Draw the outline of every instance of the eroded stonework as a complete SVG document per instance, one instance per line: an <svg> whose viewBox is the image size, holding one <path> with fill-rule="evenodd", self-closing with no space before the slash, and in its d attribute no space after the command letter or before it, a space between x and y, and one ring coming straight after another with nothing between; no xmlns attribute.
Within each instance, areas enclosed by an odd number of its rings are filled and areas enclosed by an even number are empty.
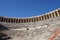
<svg viewBox="0 0 60 40"><path fill-rule="evenodd" d="M60 17L57 17L53 19L50 19L50 20L45 20L46 21L36 22L36 23L31 23L29 24L29 23L23 24L25 26L26 25L27 27L22 27L22 28L19 28L18 26L22 25L20 23L4 23L4 22L1 23L0 21L0 24L3 24L4 26L6 26L10 28L9 31L3 31L3 33L4 33L10 36L11 38L10 40L48 40L50 38L50 36L52 36L52 34L55 32L55 30L59 29L60 28ZM16 26L16 28L13 29L13 28L11 28L12 27L11 25L13 25L14 28ZM11 27L9 27L9 24ZM29 28L29 30L26 29ZM57 19L59 19L57 20ZM13 24L15 24L13 25ZM16 25L14 26L14 25ZM20 25L19 24L20 24ZM27 25L28 24L28 25ZM17 28L18 27L18 28Z"/></svg>

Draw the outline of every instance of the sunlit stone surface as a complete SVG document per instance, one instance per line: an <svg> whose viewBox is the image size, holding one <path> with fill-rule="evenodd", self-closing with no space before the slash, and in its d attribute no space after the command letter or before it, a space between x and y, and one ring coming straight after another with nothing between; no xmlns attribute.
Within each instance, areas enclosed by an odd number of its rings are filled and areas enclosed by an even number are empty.
<svg viewBox="0 0 60 40"><path fill-rule="evenodd" d="M60 35L59 37L60 34L58 34L54 39L53 37L54 34L55 36L54 32L57 30L60 29L60 16L58 16L53 18L52 18L40 21L35 22L23 23L12 23L4 22L0 22L0 24L5 25L3 26L8 27L9 30L4 30L3 33L4 33L11 37L12 38L8 40L60 40ZM53 39L49 39L52 38L53 38ZM59 14L60 14L60 13L59 12ZM59 31L60 31L60 30L59 30Z"/></svg>

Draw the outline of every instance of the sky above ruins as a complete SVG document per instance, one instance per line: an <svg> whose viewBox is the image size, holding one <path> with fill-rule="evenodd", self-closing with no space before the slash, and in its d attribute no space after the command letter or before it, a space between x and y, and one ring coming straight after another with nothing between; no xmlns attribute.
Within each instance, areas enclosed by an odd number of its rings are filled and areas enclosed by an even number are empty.
<svg viewBox="0 0 60 40"><path fill-rule="evenodd" d="M0 16L15 17L28 17L35 16L47 13L56 9L60 8L60 0L0 0Z"/></svg>

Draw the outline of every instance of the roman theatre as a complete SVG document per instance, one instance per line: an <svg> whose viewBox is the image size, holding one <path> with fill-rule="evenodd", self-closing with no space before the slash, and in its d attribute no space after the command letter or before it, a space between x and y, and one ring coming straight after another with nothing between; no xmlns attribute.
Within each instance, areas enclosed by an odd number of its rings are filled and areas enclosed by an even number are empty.
<svg viewBox="0 0 60 40"><path fill-rule="evenodd" d="M15 18L11 17L13 18L9 17L6 17L0 16L0 39L3 40L1 39L6 40L60 40L60 8L57 9L52 11L48 13L43 14L38 16L29 17L25 18L27 17L23 18Z"/></svg>

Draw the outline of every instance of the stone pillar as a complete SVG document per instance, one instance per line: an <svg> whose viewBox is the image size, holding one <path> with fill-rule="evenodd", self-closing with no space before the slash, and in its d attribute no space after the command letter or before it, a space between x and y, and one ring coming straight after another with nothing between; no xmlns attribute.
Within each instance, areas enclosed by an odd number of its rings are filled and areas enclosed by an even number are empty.
<svg viewBox="0 0 60 40"><path fill-rule="evenodd" d="M15 23L15 19L13 19L14 24Z"/></svg>
<svg viewBox="0 0 60 40"><path fill-rule="evenodd" d="M12 24L12 20L13 20L11 17L11 22Z"/></svg>
<svg viewBox="0 0 60 40"><path fill-rule="evenodd" d="M15 22L16 24L16 20L15 18Z"/></svg>
<svg viewBox="0 0 60 40"><path fill-rule="evenodd" d="M53 14L51 12L51 18L53 18Z"/></svg>
<svg viewBox="0 0 60 40"><path fill-rule="evenodd" d="M27 23L27 19L25 19L25 23Z"/></svg>
<svg viewBox="0 0 60 40"><path fill-rule="evenodd" d="M33 23L33 18L31 18L31 19Z"/></svg>
<svg viewBox="0 0 60 40"><path fill-rule="evenodd" d="M30 23L30 18L28 19L29 21Z"/></svg>
<svg viewBox="0 0 60 40"><path fill-rule="evenodd" d="M39 21L39 18L37 16L37 21Z"/></svg>
<svg viewBox="0 0 60 40"><path fill-rule="evenodd" d="M1 16L0 18L0 23L1 21Z"/></svg>
<svg viewBox="0 0 60 40"><path fill-rule="evenodd" d="M16 19L16 23L18 23L18 19Z"/></svg>
<svg viewBox="0 0 60 40"><path fill-rule="evenodd" d="M54 18L54 11L52 14Z"/></svg>
<svg viewBox="0 0 60 40"><path fill-rule="evenodd" d="M19 18L19 22L20 24L20 20Z"/></svg>
<svg viewBox="0 0 60 40"><path fill-rule="evenodd" d="M4 18L3 16L1 19L1 20L3 23L5 19Z"/></svg>
<svg viewBox="0 0 60 40"><path fill-rule="evenodd" d="M38 16L38 21L40 21L39 18Z"/></svg>
<svg viewBox="0 0 60 40"><path fill-rule="evenodd" d="M37 18L35 18L35 23L37 20Z"/></svg>
<svg viewBox="0 0 60 40"><path fill-rule="evenodd" d="M44 15L44 20L46 20L46 15Z"/></svg>
<svg viewBox="0 0 60 40"><path fill-rule="evenodd" d="M41 17L39 17L39 21L41 21Z"/></svg>
<svg viewBox="0 0 60 40"><path fill-rule="evenodd" d="M36 22L35 19L37 18L34 18L34 22Z"/></svg>
<svg viewBox="0 0 60 40"><path fill-rule="evenodd" d="M24 23L26 23L26 19L24 17L23 22Z"/></svg>
<svg viewBox="0 0 60 40"><path fill-rule="evenodd" d="M24 20L26 19L22 19L22 20L24 24Z"/></svg>
<svg viewBox="0 0 60 40"><path fill-rule="evenodd" d="M39 17L37 17L37 21L39 21Z"/></svg>
<svg viewBox="0 0 60 40"><path fill-rule="evenodd" d="M43 21L43 17L42 15L42 19Z"/></svg>
<svg viewBox="0 0 60 40"><path fill-rule="evenodd" d="M43 18L43 20L46 20L46 15L44 15Z"/></svg>
<svg viewBox="0 0 60 40"><path fill-rule="evenodd" d="M54 17L56 17L56 13L54 11Z"/></svg>
<svg viewBox="0 0 60 40"><path fill-rule="evenodd" d="M21 19L21 23L23 23L23 19Z"/></svg>
<svg viewBox="0 0 60 40"><path fill-rule="evenodd" d="M22 23L22 19L20 19L20 23Z"/></svg>
<svg viewBox="0 0 60 40"><path fill-rule="evenodd" d="M34 23L34 19L33 17L33 21Z"/></svg>
<svg viewBox="0 0 60 40"><path fill-rule="evenodd" d="M13 23L15 23L14 18L13 19Z"/></svg>
<svg viewBox="0 0 60 40"><path fill-rule="evenodd" d="M43 17L44 21L45 19L45 14Z"/></svg>
<svg viewBox="0 0 60 40"><path fill-rule="evenodd" d="M5 18L5 22L7 22L7 18Z"/></svg>
<svg viewBox="0 0 60 40"><path fill-rule="evenodd" d="M58 16L57 13L57 11L55 11L56 18Z"/></svg>
<svg viewBox="0 0 60 40"><path fill-rule="evenodd" d="M60 16L59 10L58 12L57 10L57 15Z"/></svg>
<svg viewBox="0 0 60 40"><path fill-rule="evenodd" d="M2 18L1 16L0 21L3 21L3 17Z"/></svg>
<svg viewBox="0 0 60 40"><path fill-rule="evenodd" d="M7 18L7 22L9 22L9 18Z"/></svg>
<svg viewBox="0 0 60 40"><path fill-rule="evenodd" d="M19 24L19 20L18 18L18 22Z"/></svg>
<svg viewBox="0 0 60 40"><path fill-rule="evenodd" d="M59 16L60 14L60 10L58 10Z"/></svg>
<svg viewBox="0 0 60 40"><path fill-rule="evenodd" d="M47 19L49 19L49 14L45 15L47 16Z"/></svg>
<svg viewBox="0 0 60 40"><path fill-rule="evenodd" d="M36 23L37 19L35 16L35 21Z"/></svg>
<svg viewBox="0 0 60 40"><path fill-rule="evenodd" d="M29 17L28 19L28 24L29 22Z"/></svg>
<svg viewBox="0 0 60 40"><path fill-rule="evenodd" d="M28 24L28 17L26 20Z"/></svg>
<svg viewBox="0 0 60 40"><path fill-rule="evenodd" d="M9 17L9 21L10 23L10 19Z"/></svg>
<svg viewBox="0 0 60 40"><path fill-rule="evenodd" d="M42 20L42 15L41 17L41 22Z"/></svg>
<svg viewBox="0 0 60 40"><path fill-rule="evenodd" d="M47 19L47 15L45 15L45 19Z"/></svg>
<svg viewBox="0 0 60 40"><path fill-rule="evenodd" d="M49 18L51 18L51 14L49 14Z"/></svg>

